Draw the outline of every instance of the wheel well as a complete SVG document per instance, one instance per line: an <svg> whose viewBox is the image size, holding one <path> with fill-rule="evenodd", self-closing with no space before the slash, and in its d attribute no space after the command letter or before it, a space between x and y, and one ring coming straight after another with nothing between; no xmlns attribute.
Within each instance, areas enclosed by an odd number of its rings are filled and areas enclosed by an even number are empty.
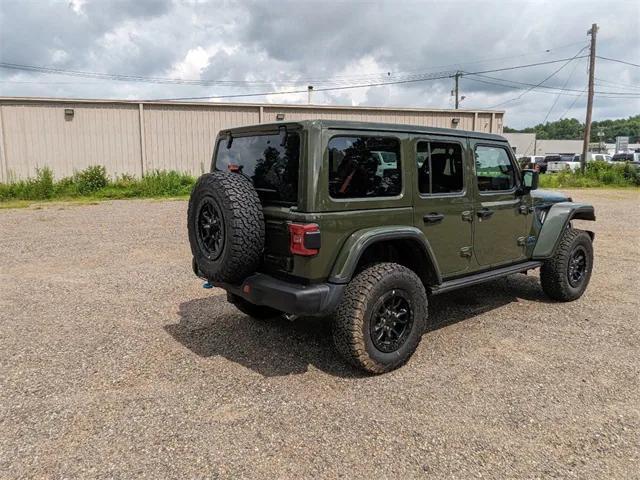
<svg viewBox="0 0 640 480"><path fill-rule="evenodd" d="M424 248L419 242L411 239L395 239L379 241L368 246L360 256L358 263L354 272L354 276L366 268L375 263L388 262L396 263L404 266L415 272L420 278L425 287L435 285L438 283L437 277L435 269Z"/></svg>

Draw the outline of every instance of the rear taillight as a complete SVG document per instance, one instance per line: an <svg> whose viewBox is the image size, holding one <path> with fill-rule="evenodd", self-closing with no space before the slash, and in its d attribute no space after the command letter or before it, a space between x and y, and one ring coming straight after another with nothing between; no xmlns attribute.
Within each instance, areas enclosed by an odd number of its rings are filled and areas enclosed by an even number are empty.
<svg viewBox="0 0 640 480"><path fill-rule="evenodd" d="M289 224L290 242L290 252L295 255L306 256L312 256L318 254L321 241L319 225L315 224L301 224L291 223Z"/></svg>

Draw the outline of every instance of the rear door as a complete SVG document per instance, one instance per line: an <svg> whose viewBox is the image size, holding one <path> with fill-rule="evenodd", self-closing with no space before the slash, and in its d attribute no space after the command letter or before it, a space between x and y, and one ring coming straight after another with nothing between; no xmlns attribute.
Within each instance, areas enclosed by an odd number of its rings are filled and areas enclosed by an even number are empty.
<svg viewBox="0 0 640 480"><path fill-rule="evenodd" d="M525 243L527 232L528 196L524 197L518 194L519 178L519 170L507 144L471 140L475 163L475 181L476 185L474 250L478 263L483 267L499 266L520 261L525 258Z"/></svg>
<svg viewBox="0 0 640 480"><path fill-rule="evenodd" d="M456 276L470 269L472 258L473 172L469 167L468 149L466 139L444 136L421 136L413 139L412 143L415 156L414 168L417 173L414 188L414 224L423 231L433 250L443 277Z"/></svg>

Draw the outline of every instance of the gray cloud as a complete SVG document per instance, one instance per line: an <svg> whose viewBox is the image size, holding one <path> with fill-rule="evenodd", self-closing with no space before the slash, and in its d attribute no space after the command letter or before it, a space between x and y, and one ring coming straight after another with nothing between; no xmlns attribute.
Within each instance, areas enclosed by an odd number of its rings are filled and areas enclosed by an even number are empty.
<svg viewBox="0 0 640 480"><path fill-rule="evenodd" d="M39 75L0 69L1 95L133 98L166 98L240 93L281 89L283 80L331 80L335 83L358 83L419 73L462 70L475 71L573 56L587 42L586 31L593 21L600 25L598 54L631 60L640 58L640 4L632 1L497 1L470 2L352 1L264 1L222 2L154 0L124 1L90 0L74 5L66 1L21 1L3 0L0 4L0 55L2 61L35 65L51 65L79 70L159 76L180 75L192 78L268 81L272 84L237 87L203 87L98 81L71 77ZM452 79L352 90L315 93L315 102L349 104L451 107ZM559 96L534 91L501 107L507 111L507 124L519 127L541 122L555 101L549 120L554 120L563 114L583 118L585 97ZM523 91L462 78L461 86L466 108L486 108L517 97ZM640 85L640 69L599 60L595 74L600 80L596 90L640 92L629 85ZM595 119L628 116L640 112L639 99L620 99L596 97ZM546 84L582 90L586 82L586 59L580 59L567 66ZM537 83L559 67L560 63L533 68L490 74L504 80ZM269 101L293 102L306 100L306 95L268 96ZM251 96L247 101L262 100Z"/></svg>

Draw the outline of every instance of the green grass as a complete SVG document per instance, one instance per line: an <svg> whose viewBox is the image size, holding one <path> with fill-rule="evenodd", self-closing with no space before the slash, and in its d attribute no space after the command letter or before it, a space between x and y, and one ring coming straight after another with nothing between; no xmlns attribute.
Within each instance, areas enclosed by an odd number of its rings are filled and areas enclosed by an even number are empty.
<svg viewBox="0 0 640 480"><path fill-rule="evenodd" d="M49 168L38 169L36 177L6 184L0 183L0 208L16 208L28 206L36 202L53 202L92 203L98 200L140 198L182 198L189 195L196 179L192 176L174 171L156 171L139 178L128 175L123 175L115 179L111 179L103 166L91 166L68 177L56 181L52 172ZM604 162L592 162L587 165L586 172L563 172L555 174L540 175L540 188L623 188L640 186L640 170L630 164L608 164Z"/></svg>
<svg viewBox="0 0 640 480"><path fill-rule="evenodd" d="M540 188L615 188L640 187L640 169L628 163L616 164L611 164L604 162L592 162L587 164L585 174L579 171L575 172L568 171L550 174L540 175Z"/></svg>
<svg viewBox="0 0 640 480"><path fill-rule="evenodd" d="M42 202L61 201L79 203L93 202L97 200L137 198L167 198L188 196L196 179L189 175L173 171L156 171L139 178L128 175L124 175L112 180L103 166L92 166L71 176L55 181L52 170L45 168L37 171L37 177L6 184L0 184L0 208L14 208L29 205L36 201Z"/></svg>

